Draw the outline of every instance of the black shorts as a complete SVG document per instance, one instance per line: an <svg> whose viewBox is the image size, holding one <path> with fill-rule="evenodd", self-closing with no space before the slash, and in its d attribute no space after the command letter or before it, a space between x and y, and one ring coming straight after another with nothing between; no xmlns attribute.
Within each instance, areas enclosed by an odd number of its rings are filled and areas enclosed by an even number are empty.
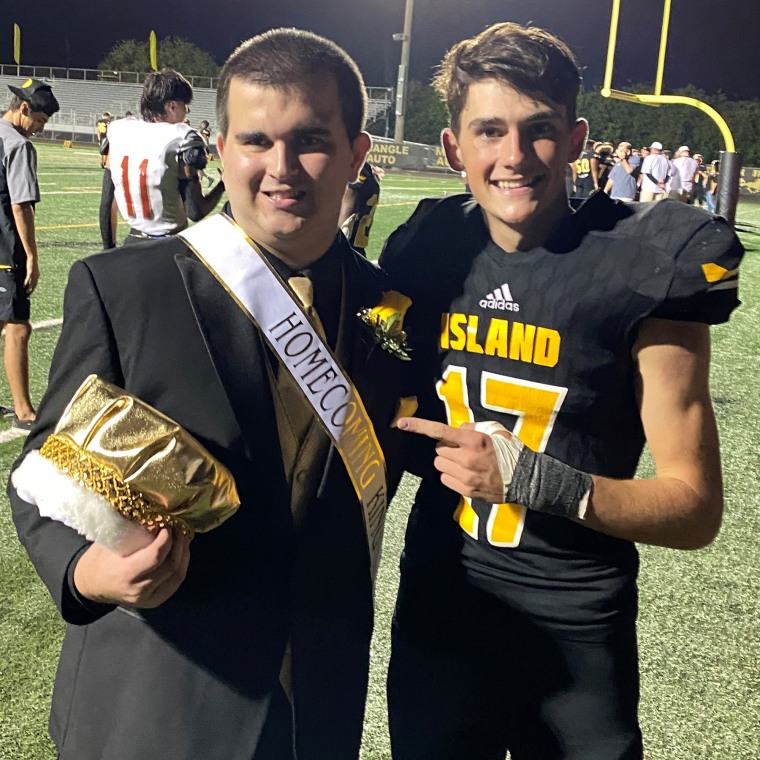
<svg viewBox="0 0 760 760"><path fill-rule="evenodd" d="M637 760L643 756L642 741L637 719L639 688L635 626L635 598L616 620L598 619L576 630L562 623L562 606L573 602L552 594L536 615L526 613L524 592L518 592L513 604L503 588L496 594L474 586L462 571L459 577L427 574L413 578L403 574L393 627L392 654L388 678L388 704L393 760L504 760L508 749L513 760Z"/></svg>
<svg viewBox="0 0 760 760"><path fill-rule="evenodd" d="M0 269L0 322L27 322L30 318L30 299L24 288L25 270L18 269Z"/></svg>

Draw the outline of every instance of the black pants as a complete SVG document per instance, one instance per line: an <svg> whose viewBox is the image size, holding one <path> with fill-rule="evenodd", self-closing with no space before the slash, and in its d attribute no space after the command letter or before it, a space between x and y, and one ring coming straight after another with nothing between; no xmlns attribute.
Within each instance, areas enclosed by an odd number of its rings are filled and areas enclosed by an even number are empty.
<svg viewBox="0 0 760 760"><path fill-rule="evenodd" d="M635 602L628 624L617 622L576 627L567 625L558 606L555 621L551 599L538 616L527 615L522 604L532 591L515 604L463 581L443 581L440 575L411 580L403 576L393 627L392 654L388 680L389 716L393 759L403 760L504 760L508 749L514 760L635 760L644 756L637 716L639 689L635 627ZM491 581L498 596L506 597L501 581Z"/></svg>
<svg viewBox="0 0 760 760"><path fill-rule="evenodd" d="M273 695L267 717L256 751L252 760L295 760L293 721L292 707L283 689L279 687Z"/></svg>

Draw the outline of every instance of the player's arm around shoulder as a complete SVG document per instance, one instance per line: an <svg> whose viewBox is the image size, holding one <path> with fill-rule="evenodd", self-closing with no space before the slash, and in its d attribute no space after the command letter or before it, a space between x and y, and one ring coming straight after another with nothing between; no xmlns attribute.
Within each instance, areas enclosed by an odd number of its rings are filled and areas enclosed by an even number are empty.
<svg viewBox="0 0 760 760"><path fill-rule="evenodd" d="M609 534L639 542L684 549L700 548L710 543L718 533L723 511L723 494L718 435L709 392L710 337L708 325L651 318L643 323L633 351L638 373L641 419L656 468L656 477L648 480L615 480L595 476L589 510L583 524Z"/></svg>

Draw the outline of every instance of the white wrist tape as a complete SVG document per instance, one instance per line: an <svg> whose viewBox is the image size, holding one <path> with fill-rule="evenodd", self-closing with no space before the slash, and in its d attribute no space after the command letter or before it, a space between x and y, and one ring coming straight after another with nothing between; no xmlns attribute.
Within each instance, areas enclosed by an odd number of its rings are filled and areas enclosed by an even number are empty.
<svg viewBox="0 0 760 760"><path fill-rule="evenodd" d="M501 424L492 420L475 423L474 429L489 436L493 445L504 486L503 501L507 503L517 503L533 510L570 518L585 519L592 487L592 477L548 455L536 453L527 447Z"/></svg>
<svg viewBox="0 0 760 760"><path fill-rule="evenodd" d="M506 500L506 494L513 477L520 455L525 447L518 437L513 435L501 424L495 421L482 421L475 424L474 429L489 436L492 442L503 482L503 496Z"/></svg>

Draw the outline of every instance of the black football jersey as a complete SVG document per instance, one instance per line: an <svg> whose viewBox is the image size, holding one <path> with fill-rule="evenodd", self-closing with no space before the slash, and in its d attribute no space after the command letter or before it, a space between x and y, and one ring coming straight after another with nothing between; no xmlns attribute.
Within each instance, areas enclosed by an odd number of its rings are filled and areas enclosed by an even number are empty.
<svg viewBox="0 0 760 760"><path fill-rule="evenodd" d="M96 130L99 140L103 140L107 134L109 123L108 119L101 118L96 121Z"/></svg>
<svg viewBox="0 0 760 760"><path fill-rule="evenodd" d="M576 187L581 188L586 188L589 192L594 189L594 185L592 173L591 159L598 158L593 150L585 150L575 162L576 174Z"/></svg>
<svg viewBox="0 0 760 760"><path fill-rule="evenodd" d="M343 229L346 236L353 247L363 251L369 243L369 236L374 214L379 200L380 190L380 184L369 163L365 163L356 182L349 184L349 188L356 192L354 208Z"/></svg>
<svg viewBox="0 0 760 760"><path fill-rule="evenodd" d="M495 419L519 436L526 445L588 473L618 478L633 478L645 440L638 409L632 348L641 322L648 317L714 323L724 322L737 304L737 268L744 250L728 223L679 202L623 205L600 193L591 197L540 249L506 253L490 240L479 208L468 195L422 201L414 215L389 238L380 260L397 289L413 299L405 323L417 360L426 363L437 393L422 404L420 414L458 424ZM509 581L556 587L579 578L602 591L625 583L636 574L637 556L633 545L568 520L507 504L497 505L462 498L443 487L432 467L422 482L407 537L406 558L418 552L434 561L436 536L450 549L455 546L464 565ZM452 516L460 531L458 540L451 533Z"/></svg>

